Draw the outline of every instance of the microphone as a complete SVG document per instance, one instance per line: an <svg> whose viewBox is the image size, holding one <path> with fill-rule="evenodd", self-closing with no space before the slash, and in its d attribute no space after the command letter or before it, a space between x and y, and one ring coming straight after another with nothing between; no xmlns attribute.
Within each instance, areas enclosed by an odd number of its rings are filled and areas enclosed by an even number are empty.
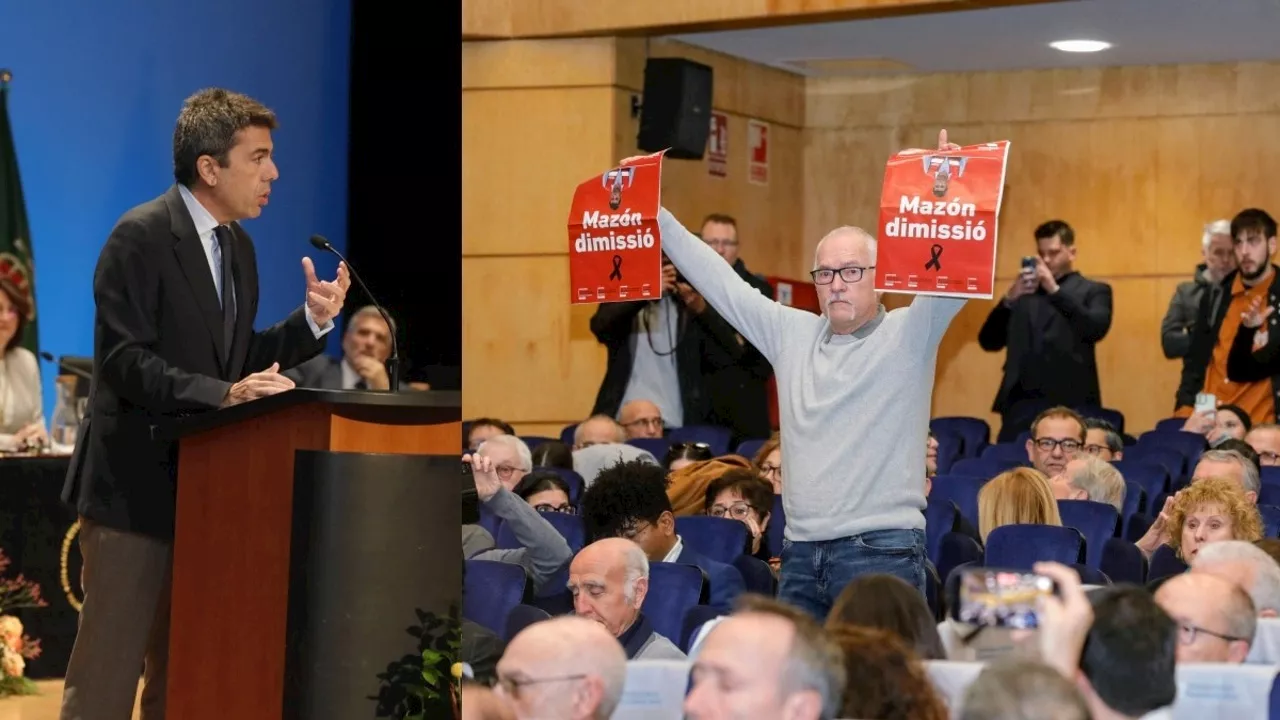
<svg viewBox="0 0 1280 720"><path fill-rule="evenodd" d="M46 351L42 351L38 354L46 361L56 364L60 370L67 372L80 378L91 382L93 379L93 375L78 368L66 365L57 359L50 353Z"/></svg>
<svg viewBox="0 0 1280 720"><path fill-rule="evenodd" d="M345 264L352 277L382 316L388 327L391 343L391 353L386 363L390 392L397 392L399 388L399 368L398 345L393 323L385 310L371 293L351 264L332 245L326 238L318 234L310 236L310 242L312 246L319 250L331 253L337 257Z"/></svg>

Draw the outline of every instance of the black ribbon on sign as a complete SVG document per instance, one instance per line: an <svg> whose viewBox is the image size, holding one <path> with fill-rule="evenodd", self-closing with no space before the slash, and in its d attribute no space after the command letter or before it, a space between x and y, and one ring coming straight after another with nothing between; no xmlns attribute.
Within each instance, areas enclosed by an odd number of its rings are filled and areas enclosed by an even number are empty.
<svg viewBox="0 0 1280 720"><path fill-rule="evenodd" d="M940 258L944 248L940 245L936 244L931 247L931 256L929 261L925 264L924 269L927 270L941 270Z"/></svg>
<svg viewBox="0 0 1280 720"><path fill-rule="evenodd" d="M622 278L621 268L622 262L622 257L619 255L614 255L612 259L613 269L608 278L610 280L621 280Z"/></svg>

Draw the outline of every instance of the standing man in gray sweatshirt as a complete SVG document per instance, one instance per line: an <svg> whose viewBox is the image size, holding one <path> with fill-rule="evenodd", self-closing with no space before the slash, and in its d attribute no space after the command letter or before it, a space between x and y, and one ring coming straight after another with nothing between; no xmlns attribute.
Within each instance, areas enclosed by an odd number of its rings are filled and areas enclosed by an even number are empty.
<svg viewBox="0 0 1280 720"><path fill-rule="evenodd" d="M766 356L777 376L785 484L783 496L786 524L778 598L824 619L842 588L858 576L875 573L892 574L925 591L925 456L920 451L927 440L937 349L944 333L965 302L961 299L918 295L910 305L887 313L874 290L877 242L862 229L847 226L832 230L818 244L811 274L823 313L819 316L766 299L664 208L659 213L662 248L689 282L749 342ZM943 130L939 138L939 150L955 150Z"/></svg>

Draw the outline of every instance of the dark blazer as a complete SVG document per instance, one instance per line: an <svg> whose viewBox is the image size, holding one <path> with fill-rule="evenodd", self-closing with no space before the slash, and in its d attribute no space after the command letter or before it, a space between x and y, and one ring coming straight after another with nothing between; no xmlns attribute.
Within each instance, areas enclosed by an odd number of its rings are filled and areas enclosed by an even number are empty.
<svg viewBox="0 0 1280 720"><path fill-rule="evenodd" d="M708 374L738 363L744 351L733 329L710 305L700 314L692 313L677 302L678 309L676 358L685 425L705 424L709 421L711 406L705 385ZM592 412L616 418L630 378L634 361L634 343L636 339L632 332L636 317L649 301L602 303L590 321L590 330L607 349L607 367Z"/></svg>
<svg viewBox="0 0 1280 720"><path fill-rule="evenodd" d="M1003 414L1017 402L1035 400L1047 405L1100 406L1102 402L1094 347L1108 334L1112 320L1112 289L1108 284L1087 279L1076 271L1058 279L1059 291L1051 296L1042 289L1019 298L1010 307L1002 301L996 304L979 332L979 344L985 351L994 352L1007 348L1003 379L993 404L993 411Z"/></svg>
<svg viewBox="0 0 1280 720"><path fill-rule="evenodd" d="M322 354L282 373L291 379L299 387L317 389L343 389L342 360Z"/></svg>
<svg viewBox="0 0 1280 720"><path fill-rule="evenodd" d="M706 387L711 407L710 423L731 429L732 433L730 452L736 451L736 446L744 440L769 438L773 430L769 414L768 381L774 372L772 366L756 348L744 340L740 340L743 349L736 363L708 376ZM739 258L733 266L741 278L771 300L775 299L774 289L766 280L748 271Z"/></svg>
<svg viewBox="0 0 1280 720"><path fill-rule="evenodd" d="M692 565L698 567L704 571L710 585L709 606L726 613L731 612L734 600L745 591L745 584L740 572L734 567L711 559L691 549L688 545L684 544L675 562L679 564Z"/></svg>
<svg viewBox="0 0 1280 720"><path fill-rule="evenodd" d="M1220 286L1219 301L1213 302L1213 293L1206 292L1202 295L1195 323L1192 330L1191 346L1185 360L1175 407L1194 407L1195 395L1203 390L1207 370L1232 298L1231 289L1239 271L1233 271L1224 278ZM1266 321L1268 330L1268 343L1256 353L1251 349L1256 331L1242 326L1232 340L1228 361L1227 376L1231 382L1248 383L1270 380L1276 407L1280 409L1280 327L1277 316L1274 312ZM1273 274L1268 293L1268 304L1275 307L1280 296L1280 266L1273 265Z"/></svg>
<svg viewBox="0 0 1280 720"><path fill-rule="evenodd" d="M89 410L66 476L62 497L82 515L105 526L167 540L173 537L177 467L177 444L153 438L153 427L180 417L218 409L233 383L278 361L281 367L292 367L322 351L324 340L313 335L301 306L281 322L259 333L253 330L259 298L255 251L249 235L236 223L232 223L232 263L237 315L229 357L225 362L221 309L209 264L193 221L176 184L160 197L132 209L119 219L101 252L94 275L95 318L94 371Z"/></svg>

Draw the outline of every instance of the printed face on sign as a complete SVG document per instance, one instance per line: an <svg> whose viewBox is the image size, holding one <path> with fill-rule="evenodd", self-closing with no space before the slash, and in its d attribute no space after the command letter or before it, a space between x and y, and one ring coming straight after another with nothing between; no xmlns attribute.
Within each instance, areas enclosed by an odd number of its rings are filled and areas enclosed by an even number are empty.
<svg viewBox="0 0 1280 720"><path fill-rule="evenodd" d="M866 235L858 230L847 227L828 235L820 242L815 254L815 268L812 275L820 305L835 334L850 334L874 315L878 301L874 288L875 280L875 258Z"/></svg>
<svg viewBox="0 0 1280 720"><path fill-rule="evenodd" d="M609 188L609 207L615 211L621 206L624 185L629 188L634 179L635 167L628 167L611 170L602 176L602 183Z"/></svg>
<svg viewBox="0 0 1280 720"><path fill-rule="evenodd" d="M933 194L939 198L945 197L949 190L953 172L957 177L963 176L967 158L963 157L958 158L945 156L927 155L923 158L924 172L928 174L932 174L934 178L933 188Z"/></svg>

